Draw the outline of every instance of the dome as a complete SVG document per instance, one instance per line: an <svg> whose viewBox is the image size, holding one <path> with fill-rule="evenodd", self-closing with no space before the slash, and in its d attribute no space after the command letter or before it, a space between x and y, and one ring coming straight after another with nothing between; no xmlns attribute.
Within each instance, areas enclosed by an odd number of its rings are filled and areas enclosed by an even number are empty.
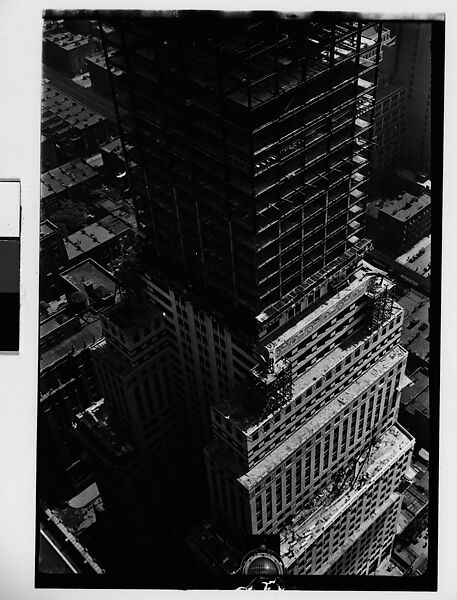
<svg viewBox="0 0 457 600"><path fill-rule="evenodd" d="M259 576L266 575L270 575L274 576L279 574L278 566L275 561L270 558L266 556L259 556L250 563L246 574Z"/></svg>

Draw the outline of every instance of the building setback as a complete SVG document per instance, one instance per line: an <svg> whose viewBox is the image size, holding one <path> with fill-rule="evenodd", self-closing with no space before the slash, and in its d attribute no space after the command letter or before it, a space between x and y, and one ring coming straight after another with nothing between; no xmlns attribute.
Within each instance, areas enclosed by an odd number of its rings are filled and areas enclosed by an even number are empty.
<svg viewBox="0 0 457 600"><path fill-rule="evenodd" d="M221 18L212 12L183 17L110 21L112 33L101 32L105 46L117 49L108 59L108 68L126 68L127 78L112 78L120 116L120 137L143 246L136 259L144 296L160 310L173 354L170 389L188 434L184 447L194 480L193 494L205 496L204 483L197 479L204 444L210 511L219 536L239 551L247 533L280 533L283 558L293 573L371 573L390 552L401 499L398 486L408 465L413 439L395 425L407 356L399 341L404 311L392 300L392 284L362 259L370 244L362 236L363 205L371 153L373 113L383 30L379 23L314 22L301 19ZM136 384L120 384L125 396L107 388L105 399L121 425L130 432L133 447L141 446L142 434L134 425L141 402L130 399ZM112 340L112 351L134 361L135 353L118 334ZM81 422L85 445L101 457L89 429ZM98 473L100 484L114 475L108 459ZM125 467L118 487L135 478L136 467ZM193 548L204 545L204 534L192 539ZM149 502L146 491L136 501L137 508ZM294 538L310 535L308 544L294 544ZM139 452L133 454L147 470L148 464ZM157 396L149 395L149 406L153 406ZM115 496L107 484L104 494ZM312 503L320 513L312 516Z"/></svg>

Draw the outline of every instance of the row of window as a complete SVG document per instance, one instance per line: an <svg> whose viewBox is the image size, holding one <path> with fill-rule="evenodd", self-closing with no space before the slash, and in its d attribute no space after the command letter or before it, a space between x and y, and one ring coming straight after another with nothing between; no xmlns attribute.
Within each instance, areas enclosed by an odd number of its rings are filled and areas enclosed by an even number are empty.
<svg viewBox="0 0 457 600"><path fill-rule="evenodd" d="M364 572L372 561L374 556L382 549L389 545L395 532L396 512L398 505L394 503L388 510L387 513L381 515L369 529L363 533L361 537L332 565L327 574L332 575L349 575Z"/></svg>
<svg viewBox="0 0 457 600"><path fill-rule="evenodd" d="M293 456L285 460L286 474L291 471L291 467L287 468L292 462L303 461L303 469L306 474L303 493L309 484L315 482L329 471L330 462L330 456L338 461L349 454L354 452L356 448L368 438L372 428L388 421L391 415L395 413L396 395L392 393L394 389L393 385L382 388L383 405L380 396L378 408L375 404L376 416L372 412L371 400L375 395L378 383L370 391L370 397L367 392L346 408L344 412L329 422L326 427L300 447ZM271 488L273 477L285 477L280 467L255 488L255 495L263 495L265 488ZM403 363L399 363L396 368L391 370L392 376L398 370L396 377L399 378ZM360 426L360 420L361 408L364 404L368 407L364 411L364 417L363 426ZM375 416L379 419L377 423L372 421ZM328 432L333 431L333 438ZM337 467L333 463L332 470Z"/></svg>
<svg viewBox="0 0 457 600"><path fill-rule="evenodd" d="M406 453L403 458L392 465L388 470L367 492L362 495L352 507L332 524L330 531L323 533L319 539L313 544L312 551L307 550L308 556L303 558L308 568L312 563L315 570L319 569L333 553L337 551L346 538L350 536L359 526L368 520L399 485L410 453Z"/></svg>
<svg viewBox="0 0 457 600"><path fill-rule="evenodd" d="M278 413L263 426L263 435L273 426L272 430L247 452L253 462L249 464L254 464L295 431L305 420L310 418L347 385L356 378L366 367L367 358L372 357L370 364L372 364L377 360L397 342L399 337L399 328L401 321L401 313L381 330L377 332L350 356L343 361L349 365L355 356L360 356L362 348L367 351L362 356L353 366L350 372L346 367L344 373L332 384L328 384L322 388L323 379L319 380L303 394L285 408L284 413ZM384 345L375 344L375 340L382 339L388 331L392 332L386 337ZM326 377L341 370L343 363L339 363ZM262 430L258 430L252 435L253 440L257 440ZM307 403L297 410L306 396ZM291 412L294 407L294 413L284 420L285 416ZM320 388L322 389L316 395L312 395ZM271 441L270 445L264 446L262 445ZM331 389L331 396L327 395ZM290 427L286 427L291 423L293 423ZM334 387L339 383L339 387Z"/></svg>

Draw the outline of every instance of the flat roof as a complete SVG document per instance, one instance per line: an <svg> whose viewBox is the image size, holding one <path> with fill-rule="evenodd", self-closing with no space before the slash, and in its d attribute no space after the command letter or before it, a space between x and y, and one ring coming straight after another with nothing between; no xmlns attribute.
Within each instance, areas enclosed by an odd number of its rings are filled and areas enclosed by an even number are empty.
<svg viewBox="0 0 457 600"><path fill-rule="evenodd" d="M52 195L57 194L86 181L88 181L98 176L98 172L90 166L82 159L76 159L41 174L41 198L43 200Z"/></svg>
<svg viewBox="0 0 457 600"><path fill-rule="evenodd" d="M426 189L431 190L431 180L427 174L415 174L411 171L407 169L400 169L395 172L401 179L409 181L421 186Z"/></svg>
<svg viewBox="0 0 457 600"><path fill-rule="evenodd" d="M41 100L42 118L42 130L46 133L49 126L51 135L57 124L56 119L61 119L61 121L77 129L82 130L92 125L107 120L103 116L91 109L72 97L69 96L49 83L42 82L42 96Z"/></svg>
<svg viewBox="0 0 457 600"><path fill-rule="evenodd" d="M407 405L405 411L413 415L417 412L421 414L425 417L429 418L430 414L430 406L429 389L427 388L421 392Z"/></svg>
<svg viewBox="0 0 457 600"><path fill-rule="evenodd" d="M113 210L112 215L120 219L126 223L132 228L137 228L137 223L136 219L135 212L129 209L128 210L122 207Z"/></svg>
<svg viewBox="0 0 457 600"><path fill-rule="evenodd" d="M112 213L114 211L118 208L118 204L114 202L114 201L110 199L106 199L106 200L101 201L97 204L101 207L108 212Z"/></svg>
<svg viewBox="0 0 457 600"><path fill-rule="evenodd" d="M418 197L408 192L403 192L394 199L389 199L382 202L378 209L380 211L400 221L406 221L423 210L430 205L431 199L429 194L425 193Z"/></svg>
<svg viewBox="0 0 457 600"><path fill-rule="evenodd" d="M401 533L415 518L419 512L425 508L429 502L429 472L427 467L413 455L411 462L411 468L414 474L411 482L404 492L404 497L397 527L397 533Z"/></svg>
<svg viewBox="0 0 457 600"><path fill-rule="evenodd" d="M97 484L94 482L77 495L70 499L68 503L72 508L77 509L83 508L89 504L91 504L94 500L100 496Z"/></svg>
<svg viewBox="0 0 457 600"><path fill-rule="evenodd" d="M95 261L91 259L89 259L69 269L62 273L61 272L61 277L72 285L78 290L85 291L85 285L89 284L93 284L94 288L103 287L110 295L115 293L116 284L113 276L105 269Z"/></svg>
<svg viewBox="0 0 457 600"><path fill-rule="evenodd" d="M125 221L113 215L108 215L99 220L100 225L104 227L109 231L110 231L115 235L119 235L126 231L130 229L130 226L125 223Z"/></svg>
<svg viewBox="0 0 457 600"><path fill-rule="evenodd" d="M405 253L399 256L395 261L403 265L404 265L420 275L425 277L429 277L431 272L431 234L422 239L409 250Z"/></svg>
<svg viewBox="0 0 457 600"><path fill-rule="evenodd" d="M88 252L114 238L131 229L129 225L122 220L114 216L108 215L108 216L64 238L64 244L69 261Z"/></svg>
<svg viewBox="0 0 457 600"><path fill-rule="evenodd" d="M106 69L107 67L105 58L104 51L100 51L95 53L91 56L85 57L86 61L92 63L101 68ZM116 66L111 63L111 73L117 76L123 74L124 72L122 69ZM108 49L108 56L110 57L116 54L116 50L112 49Z"/></svg>
<svg viewBox="0 0 457 600"><path fill-rule="evenodd" d="M70 321L74 320L75 316L67 311L65 306L63 310L44 319L40 323L40 331L39 329L40 340L46 336L66 323Z"/></svg>
<svg viewBox="0 0 457 600"><path fill-rule="evenodd" d="M417 369L410 377L410 381L413 382L402 390L401 401L402 406L406 406L425 390L428 390L429 386L429 377L427 373L422 369Z"/></svg>
<svg viewBox="0 0 457 600"><path fill-rule="evenodd" d="M66 338L48 350L40 353L40 371L44 370L70 353L77 353L90 346L102 338L102 332L101 319L98 317L93 321L83 325L81 329L72 335Z"/></svg>
<svg viewBox="0 0 457 600"><path fill-rule="evenodd" d="M101 150L107 153L111 153L123 159L121 141L119 137L117 137L111 140L104 144L100 145L100 150ZM132 148L132 146L127 144L127 149Z"/></svg>
<svg viewBox="0 0 457 600"><path fill-rule="evenodd" d="M40 323L46 320L50 316L60 311L68 305L66 297L63 293L59 298L48 300L50 301L40 301ZM41 306L45 306L46 310L41 313Z"/></svg>
<svg viewBox="0 0 457 600"><path fill-rule="evenodd" d="M405 308L405 314L403 328L401 337L402 343L408 350L417 356L427 361L429 356L429 311L430 301L428 297L415 290L410 289L403 297L396 300L400 305Z"/></svg>
<svg viewBox="0 0 457 600"><path fill-rule="evenodd" d="M100 169L104 167L102 156L100 152L85 158L86 163L90 166L95 169Z"/></svg>
<svg viewBox="0 0 457 600"><path fill-rule="evenodd" d="M66 51L70 51L81 46L91 43L95 44L95 42L91 36L85 35L65 31L63 32L58 32L49 34L45 36L45 41L53 43L57 45L61 48Z"/></svg>
<svg viewBox="0 0 457 600"><path fill-rule="evenodd" d="M45 220L40 222L40 239L41 239L57 231L59 231L58 227L48 220Z"/></svg>

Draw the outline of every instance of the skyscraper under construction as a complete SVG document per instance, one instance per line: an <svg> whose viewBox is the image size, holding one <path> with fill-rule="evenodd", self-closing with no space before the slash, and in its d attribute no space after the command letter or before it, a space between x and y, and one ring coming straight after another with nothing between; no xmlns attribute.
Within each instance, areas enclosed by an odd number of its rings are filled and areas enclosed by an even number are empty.
<svg viewBox="0 0 457 600"><path fill-rule="evenodd" d="M159 470L179 479L182 462L205 460L210 513L202 527L195 526L188 537L189 544L212 572L232 572L247 533L280 533L282 559L291 574L372 574L390 551L401 498L398 490L415 441L395 423L407 356L399 343L403 313L392 297L392 284L362 259L370 243L363 238L364 184L368 179L377 70L387 33L379 23L312 20L255 14L239 17L197 12L173 16L123 17L99 21L129 183L142 241L135 262L144 296L154 309L135 310L134 323L119 317L120 306L105 313L105 341L94 350L109 416L129 439L121 462L111 436L102 453L93 436L103 437L94 412L79 416L79 428L110 505L135 510L138 524L158 519L148 497L158 498ZM208 537L213 530L225 541L219 558L208 550ZM162 450L163 460L151 460Z"/></svg>

